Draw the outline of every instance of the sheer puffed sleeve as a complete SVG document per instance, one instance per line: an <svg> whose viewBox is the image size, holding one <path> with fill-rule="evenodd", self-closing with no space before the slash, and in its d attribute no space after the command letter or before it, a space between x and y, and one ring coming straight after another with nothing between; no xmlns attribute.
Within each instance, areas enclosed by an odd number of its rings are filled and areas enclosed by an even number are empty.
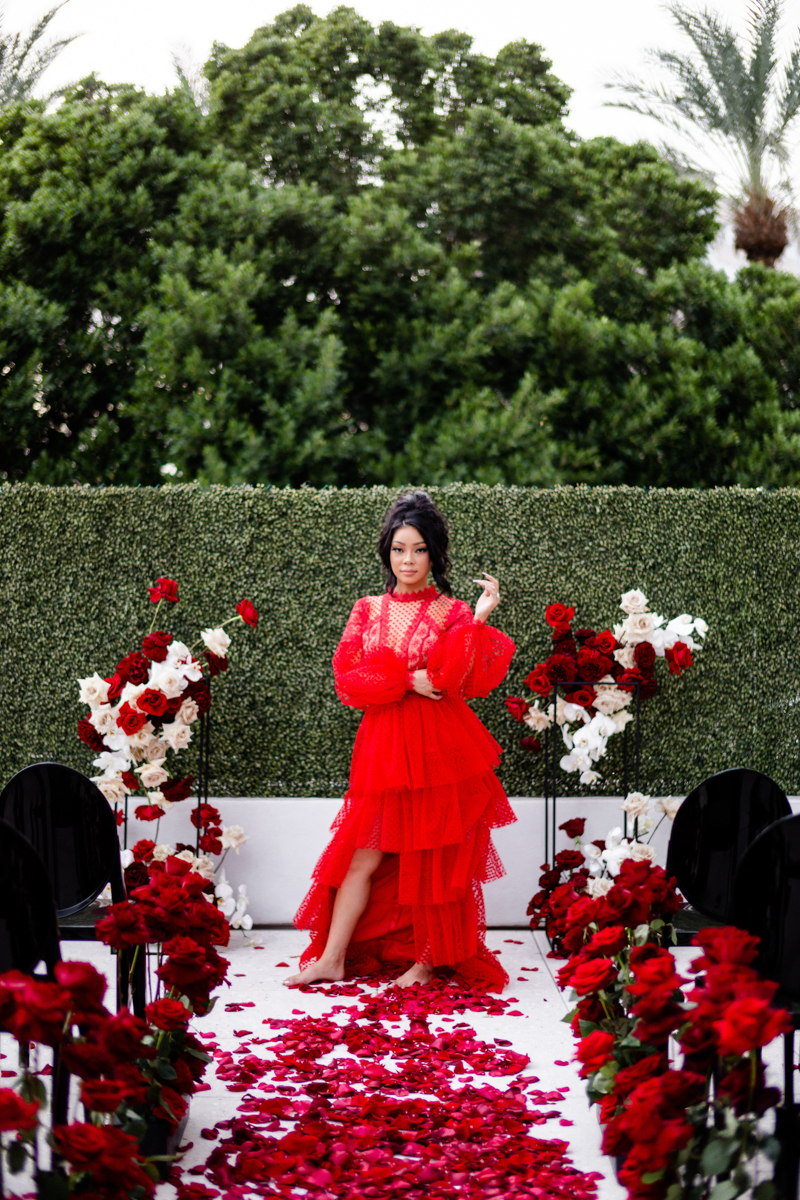
<svg viewBox="0 0 800 1200"><path fill-rule="evenodd" d="M505 677L516 648L511 639L497 629L475 620L472 611L465 602L456 602L453 607L451 622L438 640L428 661L427 672L434 686L443 692L458 692L467 698L487 696Z"/></svg>
<svg viewBox="0 0 800 1200"><path fill-rule="evenodd" d="M354 606L342 637L333 657L333 666L336 692L345 705L362 709L374 704L387 704L402 699L407 689L407 664L391 649L384 647L365 653L363 647L363 635L369 615L369 599L364 597Z"/></svg>

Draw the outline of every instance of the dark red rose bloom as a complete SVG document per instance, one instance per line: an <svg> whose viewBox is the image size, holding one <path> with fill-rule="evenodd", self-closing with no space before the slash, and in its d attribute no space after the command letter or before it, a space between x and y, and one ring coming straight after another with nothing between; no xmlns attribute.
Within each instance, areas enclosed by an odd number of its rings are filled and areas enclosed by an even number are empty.
<svg viewBox="0 0 800 1200"><path fill-rule="evenodd" d="M754 996L743 996L734 1000L726 1007L722 1019L714 1023L718 1036L719 1055L723 1056L732 1055L747 1055L749 1051L766 1045L779 1035L791 1031L791 1020L786 1010L772 1007L768 1000Z"/></svg>
<svg viewBox="0 0 800 1200"><path fill-rule="evenodd" d="M104 1024L101 1034L103 1048L116 1059L123 1062L129 1062L140 1057L155 1057L155 1049L142 1045L142 1040L148 1033L147 1023L129 1012L124 1006Z"/></svg>
<svg viewBox="0 0 800 1200"><path fill-rule="evenodd" d="M159 1029L169 1031L187 1028L191 1013L179 1000L168 998L163 998L146 1005L146 1016L149 1023Z"/></svg>
<svg viewBox="0 0 800 1200"><path fill-rule="evenodd" d="M126 1195L134 1188L142 1188L142 1197L152 1197L155 1189L153 1181L144 1171L136 1140L121 1129L111 1125L75 1124L54 1128L53 1137L56 1150L78 1172L86 1173L96 1185L106 1189L116 1189L116 1195Z"/></svg>
<svg viewBox="0 0 800 1200"><path fill-rule="evenodd" d="M569 839L574 839L582 836L584 832L586 820L585 818L573 818L563 823L559 826L559 830L564 831L566 835Z"/></svg>
<svg viewBox="0 0 800 1200"><path fill-rule="evenodd" d="M526 685L534 692L542 696L548 696L552 688L552 680L545 664L538 664L526 679Z"/></svg>
<svg viewBox="0 0 800 1200"><path fill-rule="evenodd" d="M613 653L618 647L618 643L616 638L611 630L605 630L595 635L588 647L598 651L605 656L612 657Z"/></svg>
<svg viewBox="0 0 800 1200"><path fill-rule="evenodd" d="M134 651L121 660L118 664L115 673L123 682L130 682L135 685L143 684L149 679L150 663L140 652Z"/></svg>
<svg viewBox="0 0 800 1200"><path fill-rule="evenodd" d="M199 848L202 853L210 855L220 855L223 849L221 841L218 835L214 835L208 832L202 834L199 840Z"/></svg>
<svg viewBox="0 0 800 1200"><path fill-rule="evenodd" d="M574 659L566 655L553 654L546 661L545 666L550 679L555 682L563 682L572 680L576 678L576 663Z"/></svg>
<svg viewBox="0 0 800 1200"><path fill-rule="evenodd" d="M565 605L561 603L555 603L546 606L545 619L547 624L553 627L570 623L574 617L574 607Z"/></svg>
<svg viewBox="0 0 800 1200"><path fill-rule="evenodd" d="M608 926L595 932L586 945L586 950L593 955L604 956L615 955L628 945L627 930L622 926Z"/></svg>
<svg viewBox="0 0 800 1200"><path fill-rule="evenodd" d="M105 747L104 739L89 721L86 717L78 721L78 734L82 742L88 746L93 752L98 753L102 751Z"/></svg>
<svg viewBox="0 0 800 1200"><path fill-rule="evenodd" d="M228 661L227 657L222 657L215 654L209 650L205 650L204 656L209 664L210 677L213 678L220 673L227 671L228 667Z"/></svg>
<svg viewBox="0 0 800 1200"><path fill-rule="evenodd" d="M650 677L643 682L640 687L640 697L642 701L650 700L656 693L658 689L658 682L654 677Z"/></svg>
<svg viewBox="0 0 800 1200"><path fill-rule="evenodd" d="M575 631L574 638L583 645L596 636L595 630L588 628L584 628Z"/></svg>
<svg viewBox="0 0 800 1200"><path fill-rule="evenodd" d="M662 1053L656 1053L640 1060L630 1066L621 1068L615 1075L613 1089L615 1095L620 1099L624 1099L641 1083L648 1079L664 1073L668 1068L667 1056Z"/></svg>
<svg viewBox="0 0 800 1200"><path fill-rule="evenodd" d="M10 971L0 977L0 1012L4 1028L21 1041L34 1041L50 1046L59 1045L63 1038L63 1028L67 1014L71 1006L71 998L68 991L55 983L25 975L17 971Z"/></svg>
<svg viewBox="0 0 800 1200"><path fill-rule="evenodd" d="M172 803L176 803L186 799L190 794L193 781L193 774L183 778L169 780L160 785L160 789L166 800Z"/></svg>
<svg viewBox="0 0 800 1200"><path fill-rule="evenodd" d="M236 605L236 611L243 621L254 628L257 624L258 618L258 613L250 600L245 598Z"/></svg>
<svg viewBox="0 0 800 1200"><path fill-rule="evenodd" d="M644 681L644 677L641 671L637 667L626 670L622 672L617 681L617 685L622 690L629 693L634 692L636 683L642 684Z"/></svg>
<svg viewBox="0 0 800 1200"><path fill-rule="evenodd" d="M173 639L172 635L164 631L156 631L144 637L142 643L142 650L144 655L153 662L162 662L166 660L168 648Z"/></svg>
<svg viewBox="0 0 800 1200"><path fill-rule="evenodd" d="M667 988L673 993L687 980L677 974L675 961L670 951L657 947L655 952L642 961L632 955L630 959L631 969L635 977L635 982L628 985L629 992L636 997L646 996L655 988Z"/></svg>
<svg viewBox="0 0 800 1200"><path fill-rule="evenodd" d="M524 698L513 696L505 698L504 703L509 712L517 721L521 721L522 718L528 710L528 705Z"/></svg>
<svg viewBox="0 0 800 1200"><path fill-rule="evenodd" d="M653 668L656 657L656 653L654 648L650 642L641 642L635 646L633 654L636 664L644 676L649 675Z"/></svg>
<svg viewBox="0 0 800 1200"><path fill-rule="evenodd" d="M8 1088L0 1088L0 1134L20 1130L34 1130L38 1125L38 1115L39 1107L36 1101L29 1103L25 1101L15 1092Z"/></svg>
<svg viewBox="0 0 800 1200"><path fill-rule="evenodd" d="M555 868L563 871L575 869L583 866L585 861L582 852L576 849L566 849L557 853L554 864Z"/></svg>
<svg viewBox="0 0 800 1200"><path fill-rule="evenodd" d="M62 1046L61 1054L65 1064L70 1073L81 1079L95 1079L103 1075L118 1074L113 1058L101 1047L87 1042L83 1043L76 1042Z"/></svg>
<svg viewBox="0 0 800 1200"><path fill-rule="evenodd" d="M118 698L123 688L125 682L116 672L110 677L104 680L109 684L108 697L109 703Z"/></svg>
<svg viewBox="0 0 800 1200"><path fill-rule="evenodd" d="M579 652L577 659L578 677L589 682L596 682L608 675L611 669L611 661L596 650L585 648Z"/></svg>
<svg viewBox="0 0 800 1200"><path fill-rule="evenodd" d="M148 688L139 696L136 702L138 708L143 712L156 716L161 716L167 711L168 703L168 698L160 689Z"/></svg>
<svg viewBox="0 0 800 1200"><path fill-rule="evenodd" d="M597 958L579 964L573 972L569 982L578 995L597 992L607 988L617 980L618 972L618 967L612 960L604 958Z"/></svg>
<svg viewBox="0 0 800 1200"><path fill-rule="evenodd" d="M203 715L209 711L211 700L210 690L206 681L201 679L196 681L190 682L184 694L192 698L198 706L199 714Z"/></svg>
<svg viewBox="0 0 800 1200"><path fill-rule="evenodd" d="M95 928L97 939L117 949L144 944L148 941L148 933L141 914L136 906L125 901L109 906L105 911L105 915L96 922Z"/></svg>
<svg viewBox="0 0 800 1200"><path fill-rule="evenodd" d="M152 856L156 844L151 839L141 839L133 846L133 851L134 857L137 862L148 862Z"/></svg>
<svg viewBox="0 0 800 1200"><path fill-rule="evenodd" d="M554 630L552 640L553 649L551 653L565 655L569 657L576 657L578 650L577 645L572 637L561 634L558 630Z"/></svg>
<svg viewBox="0 0 800 1200"><path fill-rule="evenodd" d="M613 1058L614 1037L612 1033L599 1030L594 1030L579 1041L575 1056L583 1065L579 1073L582 1078L586 1078L598 1070Z"/></svg>
<svg viewBox="0 0 800 1200"><path fill-rule="evenodd" d="M162 577L157 579L154 585L148 588L152 603L157 603L162 600L171 603L177 603L179 598L177 591L177 582L171 579Z"/></svg>
<svg viewBox="0 0 800 1200"><path fill-rule="evenodd" d="M759 938L735 927L726 926L701 930L692 937L692 944L703 948L705 954L694 960L691 969L694 972L707 969L713 965L724 963L747 966L754 961L758 952Z"/></svg>
<svg viewBox="0 0 800 1200"><path fill-rule="evenodd" d="M129 736L135 734L143 727L147 720L147 716L133 708L127 701L121 705L116 721L117 726L123 730Z"/></svg>
<svg viewBox="0 0 800 1200"><path fill-rule="evenodd" d="M124 869L124 877L127 890L129 894L136 888L146 885L149 881L149 873L146 865L143 862L135 861Z"/></svg>
<svg viewBox="0 0 800 1200"><path fill-rule="evenodd" d="M165 711L165 716L170 716L177 713L187 695L188 689L185 689L179 696L168 698Z"/></svg>
<svg viewBox="0 0 800 1200"><path fill-rule="evenodd" d="M670 673L679 676L682 672L692 666L693 661L691 651L686 643L677 641L672 648L665 648L665 656L669 664Z"/></svg>
<svg viewBox="0 0 800 1200"><path fill-rule="evenodd" d="M539 753L541 750L541 742L539 738L533 735L529 735L518 740L521 748L532 753Z"/></svg>
<svg viewBox="0 0 800 1200"><path fill-rule="evenodd" d="M591 686L584 686L568 693L565 698L571 703L575 704L588 709L593 705L597 697L596 691Z"/></svg>
<svg viewBox="0 0 800 1200"><path fill-rule="evenodd" d="M89 963L70 961L63 961L56 964L54 971L57 983L69 993L71 1009L83 1013L106 1013L102 1003L107 987L106 978Z"/></svg>
<svg viewBox="0 0 800 1200"><path fill-rule="evenodd" d="M180 878L189 874L192 869L190 864L184 860L180 859L171 854L166 860L166 867L167 873L171 876Z"/></svg>
<svg viewBox="0 0 800 1200"><path fill-rule="evenodd" d="M751 1100L752 1064L746 1060L737 1064L716 1086L717 1095L728 1098L731 1102L737 1115L741 1117L752 1110L761 1116L770 1108L780 1103L781 1095L779 1089L765 1087L765 1075L763 1063L757 1063L756 1078Z"/></svg>
<svg viewBox="0 0 800 1200"><path fill-rule="evenodd" d="M124 1083L111 1080L93 1080L83 1082L81 1089L81 1100L88 1111L100 1113L114 1113L127 1097L127 1089Z"/></svg>
<svg viewBox="0 0 800 1200"><path fill-rule="evenodd" d="M163 816L163 810L157 805L138 805L135 810L135 815L136 819L144 822L157 821Z"/></svg>

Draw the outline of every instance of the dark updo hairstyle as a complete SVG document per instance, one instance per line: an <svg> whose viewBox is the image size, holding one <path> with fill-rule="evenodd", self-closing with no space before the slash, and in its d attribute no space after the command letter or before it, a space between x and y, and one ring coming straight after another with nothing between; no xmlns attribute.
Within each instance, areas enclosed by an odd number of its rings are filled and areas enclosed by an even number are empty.
<svg viewBox="0 0 800 1200"><path fill-rule="evenodd" d="M391 549L396 531L403 526L411 526L417 529L424 539L431 561L431 569L436 585L441 592L451 595L453 590L447 577L451 565L448 552L449 536L446 519L425 491L419 490L402 494L394 503L387 514L378 541L378 550L386 573L386 590L392 592L398 582L391 566Z"/></svg>

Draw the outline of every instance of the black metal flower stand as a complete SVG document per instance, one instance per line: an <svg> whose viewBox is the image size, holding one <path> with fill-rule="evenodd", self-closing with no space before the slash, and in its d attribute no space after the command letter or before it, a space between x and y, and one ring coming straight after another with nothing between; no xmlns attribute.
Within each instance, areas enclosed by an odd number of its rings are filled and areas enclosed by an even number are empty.
<svg viewBox="0 0 800 1200"><path fill-rule="evenodd" d="M196 826L196 857L200 852L200 805L208 802L209 788L211 712L209 711L199 717L197 793Z"/></svg>

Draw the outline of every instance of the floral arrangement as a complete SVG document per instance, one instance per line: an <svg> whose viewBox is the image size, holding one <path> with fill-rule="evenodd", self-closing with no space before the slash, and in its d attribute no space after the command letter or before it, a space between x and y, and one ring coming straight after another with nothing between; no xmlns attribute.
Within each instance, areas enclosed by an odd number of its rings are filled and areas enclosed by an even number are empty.
<svg viewBox="0 0 800 1200"><path fill-rule="evenodd" d="M672 878L648 861L625 858L603 895L576 895L565 916L563 939L572 956L558 974L561 987L571 987L576 1005L570 1017L590 1101L599 1105L604 1151L622 1159L618 1177L632 1197L665 1200L669 1196L731 1200L752 1188L754 1159L762 1153L775 1157L777 1141L758 1127L760 1118L781 1099L776 1089L766 1088L760 1049L791 1026L789 1015L772 1004L777 985L761 978L751 965L757 951L757 938L734 928L710 928L696 934L693 942L705 952L689 968L698 978L690 992L681 990L688 981L677 973L674 955L662 945L680 900ZM679 1064L668 1058L669 1037L675 1039L682 1055Z"/></svg>
<svg viewBox="0 0 800 1200"><path fill-rule="evenodd" d="M123 1008L114 1016L102 1004L107 982L91 964L58 962L53 982L13 971L0 976L0 1023L20 1041L57 1049L60 1062L79 1080L86 1120L53 1126L48 1138L65 1165L38 1171L42 1123L39 1116L47 1100L43 1080L24 1065L13 1087L0 1089L0 1132L16 1134L6 1149L7 1166L13 1174L32 1166L42 1198L78 1193L96 1200L151 1197L159 1172L153 1160L144 1160L138 1148L149 1122L160 1119L176 1127L187 1108L187 1097L197 1091L210 1056L188 1028L193 1013L204 1014L213 1007L212 991L224 981L229 964L215 949L228 943L228 922L205 894L206 880L181 859L169 857L131 900L111 906L97 925L98 938L118 949L158 940L164 943L156 994L141 1020Z"/></svg>
<svg viewBox="0 0 800 1200"><path fill-rule="evenodd" d="M194 723L211 708L210 680L228 669L228 651L232 640L224 627L236 621L255 628L259 615L250 600L244 599L236 605L236 615L217 627L202 630L198 643L191 649L164 630L155 628L161 606L179 603L177 581L160 577L149 590L151 600L156 606L150 631L142 640L140 648L122 658L109 678L96 673L78 681L80 701L90 709L78 724L78 735L97 754L93 764L101 773L93 779L114 808L119 826L126 822L126 811L122 807L129 794L143 799L134 812L139 821L159 821L162 815L190 795L194 777L181 772L175 760L192 742ZM154 862L163 864L171 854L184 859L209 882L217 871L212 856L238 850L247 839L240 826L222 827L218 809L204 803L191 814L195 831L194 844L162 845L155 840L143 839L122 855L129 890L146 882ZM198 644L206 646L201 659L193 653Z"/></svg>
<svg viewBox="0 0 800 1200"><path fill-rule="evenodd" d="M545 618L552 631L552 652L546 660L536 665L526 679L527 687L541 699L547 699L556 684L572 685L544 710L536 699L533 703L520 696L508 697L504 703L513 716L531 729L533 733L520 739L520 746L535 753L542 749L538 735L556 724L561 727L563 740L568 752L559 762L565 772L580 772L580 782L590 786L601 778L594 765L605 756L609 737L622 731L633 718L627 710L638 684L640 700L650 700L659 688L655 673L656 658L664 658L672 675L680 675L693 664L692 652L702 648L692 635L704 638L709 629L704 621L684 613L667 623L665 618L649 610L647 597L636 588L621 596L621 607L627 616L611 630L572 629L575 607L554 602L546 607Z"/></svg>
<svg viewBox="0 0 800 1200"><path fill-rule="evenodd" d="M649 814L651 810L650 798L634 791L625 798L620 808L634 819L633 839L623 838L621 828L612 829L605 838L582 844L586 818L573 818L558 826L573 843L573 847L557 852L552 868L548 862L541 865L542 874L539 879L539 890L530 901L527 912L532 930L544 929L551 944L550 957L565 957L564 935L568 910L576 895L601 896L610 890L625 860L655 862L656 852L652 846L639 840L639 834L651 831L651 838L665 817L673 820L683 798L677 797L659 798L651 808L662 815L657 825Z"/></svg>

